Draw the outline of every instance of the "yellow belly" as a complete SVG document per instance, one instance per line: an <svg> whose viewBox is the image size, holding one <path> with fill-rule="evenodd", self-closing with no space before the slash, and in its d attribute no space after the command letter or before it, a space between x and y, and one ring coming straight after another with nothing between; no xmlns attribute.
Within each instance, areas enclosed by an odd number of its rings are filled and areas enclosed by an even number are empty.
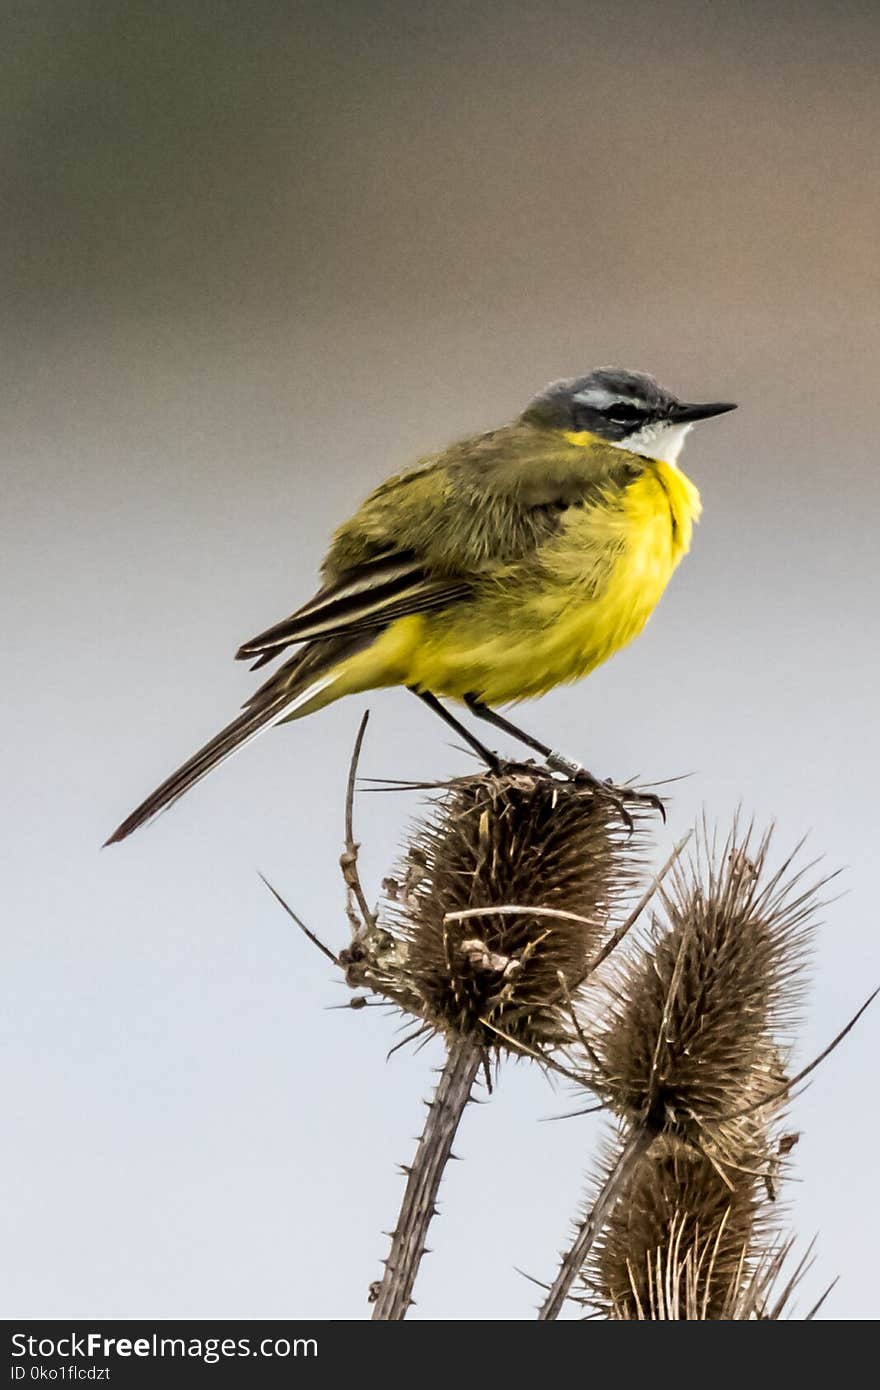
<svg viewBox="0 0 880 1390"><path fill-rule="evenodd" d="M700 513L698 490L673 466L656 462L615 503L565 512L559 536L542 548L541 554L509 567L481 585L473 600L443 611L404 618L391 625L372 646L346 662L331 696L383 685L406 684L458 699L470 693L490 704L503 704L543 693L558 684L581 678L640 633L690 543L692 525Z"/></svg>

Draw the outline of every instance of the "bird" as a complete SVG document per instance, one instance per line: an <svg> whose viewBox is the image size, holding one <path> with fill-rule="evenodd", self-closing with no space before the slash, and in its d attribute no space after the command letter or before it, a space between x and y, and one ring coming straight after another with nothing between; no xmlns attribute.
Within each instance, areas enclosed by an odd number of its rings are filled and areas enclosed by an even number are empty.
<svg viewBox="0 0 880 1390"><path fill-rule="evenodd" d="M641 632L688 548L702 507L697 488L677 464L691 426L737 408L732 402L685 403L647 373L605 366L546 386L513 422L464 439L389 478L374 490L332 537L316 594L292 614L242 644L236 655L256 669L281 660L234 720L174 772L117 827L105 844L118 843L182 796L219 764L271 726L304 718L346 695L391 686L405 686L452 726L491 768L502 763L442 702L446 698L508 733L545 759L545 769L620 791L511 722L496 709L584 677Z"/></svg>

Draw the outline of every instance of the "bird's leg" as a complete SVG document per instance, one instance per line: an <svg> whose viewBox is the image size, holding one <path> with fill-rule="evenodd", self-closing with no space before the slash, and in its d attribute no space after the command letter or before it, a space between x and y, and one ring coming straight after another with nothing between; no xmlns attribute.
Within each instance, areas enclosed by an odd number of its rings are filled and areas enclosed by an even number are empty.
<svg viewBox="0 0 880 1390"><path fill-rule="evenodd" d="M465 695L465 703L473 714L505 732L542 756L548 769L561 773L571 779L585 782L597 788L606 787L610 784L600 782L581 765L531 735L495 711L472 695Z"/></svg>
<svg viewBox="0 0 880 1390"><path fill-rule="evenodd" d="M432 693L420 690L412 686L408 688L420 699L468 744L493 772L501 772L503 768L502 760L477 739Z"/></svg>
<svg viewBox="0 0 880 1390"><path fill-rule="evenodd" d="M518 727L472 695L465 695L464 702L475 716L493 725L541 755L550 769L565 772L571 775L580 767L556 753L548 746Z"/></svg>
<svg viewBox="0 0 880 1390"><path fill-rule="evenodd" d="M473 714L505 732L540 754L544 759L548 769L562 773L571 780L590 787L598 794L604 795L614 802L622 817L632 829L632 819L625 807L626 801L646 803L659 810L665 821L665 809L661 798L652 793L641 792L625 787L617 787L609 781L601 781L585 768L532 736L473 696L467 694L464 701Z"/></svg>

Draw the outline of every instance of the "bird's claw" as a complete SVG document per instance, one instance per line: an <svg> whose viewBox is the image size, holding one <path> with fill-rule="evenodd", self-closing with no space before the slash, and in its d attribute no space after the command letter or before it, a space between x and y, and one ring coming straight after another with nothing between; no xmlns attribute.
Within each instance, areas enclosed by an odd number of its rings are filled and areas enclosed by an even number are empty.
<svg viewBox="0 0 880 1390"><path fill-rule="evenodd" d="M588 788L598 797L611 803L621 818L629 833L633 832L636 823L627 805L647 806L659 812L665 824L666 816L665 804L657 794L615 785L610 779L600 780L581 765L559 753L553 752L541 763L532 760L522 761L508 760L495 756L488 769L496 776L518 776L554 778L559 773L575 785Z"/></svg>
<svg viewBox="0 0 880 1390"><path fill-rule="evenodd" d="M610 779L600 780L582 766L554 751L548 757L545 765L552 771L561 772L576 784L589 787L595 794L611 802L630 833L634 831L634 820L626 803L647 806L658 811L665 824L666 814L664 802L657 794L637 790L633 788L616 786Z"/></svg>
<svg viewBox="0 0 880 1390"><path fill-rule="evenodd" d="M597 795L604 796L611 801L626 826L628 833L632 833L634 829L634 819L626 804L646 807L658 811L665 824L666 818L666 810L662 799L654 793L642 792L632 788L616 786L609 780L598 782L588 774L589 784Z"/></svg>

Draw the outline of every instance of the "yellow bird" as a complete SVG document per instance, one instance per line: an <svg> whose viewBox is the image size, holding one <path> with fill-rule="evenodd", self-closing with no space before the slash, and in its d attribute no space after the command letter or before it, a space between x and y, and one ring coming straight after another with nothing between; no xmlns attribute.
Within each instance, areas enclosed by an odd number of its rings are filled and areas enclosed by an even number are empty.
<svg viewBox="0 0 880 1390"><path fill-rule="evenodd" d="M735 409L731 403L684 404L645 373L605 368L546 387L513 423L453 445L380 485L335 534L322 569L322 587L304 607L243 645L237 655L261 666L296 648L249 700L244 712L158 787L113 833L108 844L126 837L267 727L308 715L347 694L396 685L408 687L447 720L492 767L500 761L439 702L449 696L542 754L551 770L582 777L611 793L620 793L498 715L491 706L533 697L586 675L642 630L687 548L701 507L697 489L677 467L682 444L693 423Z"/></svg>

